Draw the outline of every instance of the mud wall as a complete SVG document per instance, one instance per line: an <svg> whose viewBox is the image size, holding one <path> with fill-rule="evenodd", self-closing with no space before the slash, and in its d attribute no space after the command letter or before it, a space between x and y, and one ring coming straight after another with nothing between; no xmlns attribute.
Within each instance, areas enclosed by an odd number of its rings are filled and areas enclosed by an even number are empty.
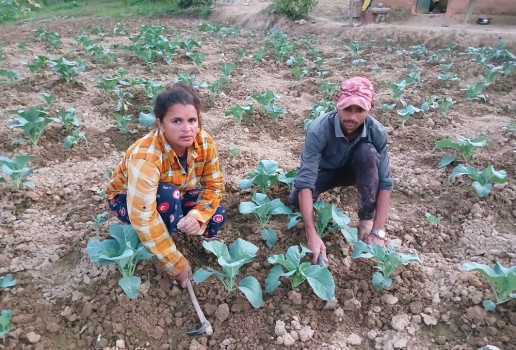
<svg viewBox="0 0 516 350"><path fill-rule="evenodd" d="M516 15L516 0L477 0L475 5L474 14L493 15ZM447 14L449 15L464 14L469 4L469 0L448 0ZM416 5L417 0L375 0L373 6L378 4L379 2L383 2L385 6L396 8L401 8L409 10Z"/></svg>

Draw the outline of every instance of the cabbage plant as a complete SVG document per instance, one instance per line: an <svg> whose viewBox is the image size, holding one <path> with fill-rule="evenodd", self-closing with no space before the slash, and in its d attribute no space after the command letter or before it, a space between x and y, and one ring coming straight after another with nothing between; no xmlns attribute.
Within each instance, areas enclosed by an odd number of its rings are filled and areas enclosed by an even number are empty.
<svg viewBox="0 0 516 350"><path fill-rule="evenodd" d="M10 310L2 310L0 314L0 338L4 340L5 342L5 338L12 328L11 317L12 319L12 311Z"/></svg>
<svg viewBox="0 0 516 350"><path fill-rule="evenodd" d="M467 262L462 265L462 270L467 271L475 271L480 273L487 280L491 287L496 299L496 303L490 300L484 300L483 305L486 310L491 311L495 309L497 305L516 298L516 266L506 268L497 262L494 267L473 262Z"/></svg>
<svg viewBox="0 0 516 350"><path fill-rule="evenodd" d="M59 118L49 118L46 110L33 107L23 110L22 109L10 111L12 114L16 114L17 116L14 121L9 122L7 125L13 128L19 128L23 130L33 144L36 145L40 138L47 125L53 121L60 122Z"/></svg>
<svg viewBox="0 0 516 350"><path fill-rule="evenodd" d="M335 283L333 277L327 267L323 267L319 265L312 265L310 261L305 262L301 262L304 256L312 250L301 245L299 246L293 246L289 247L285 255L281 254L277 255L273 255L268 258L268 262L272 264L278 264L271 269L265 281L265 288L267 293L272 293L280 284L279 277L286 277L291 280L292 287L296 288L306 279L316 295L324 300L331 300L335 295Z"/></svg>
<svg viewBox="0 0 516 350"><path fill-rule="evenodd" d="M503 170L496 171L491 164L483 170L478 170L471 166L467 166L462 164L460 164L454 168L452 172L451 179L453 181L459 176L466 175L473 180L472 185L476 191L478 196L482 198L488 195L491 191L494 183L499 183L497 184L505 183L507 180L506 172Z"/></svg>
<svg viewBox="0 0 516 350"><path fill-rule="evenodd" d="M378 291L380 291L390 286L392 283L391 275L400 265L407 265L412 261L422 263L417 253L409 254L404 254L396 251L397 247L395 244L389 244L385 251L380 245L376 244L368 245L362 241L358 240L354 245L353 258L374 258L377 262L375 268L379 270L373 273L372 280L373 287Z"/></svg>
<svg viewBox="0 0 516 350"><path fill-rule="evenodd" d="M279 198L277 198L271 201L267 195L260 193L254 193L252 197L253 202L242 202L239 206L239 212L242 214L248 214L253 213L258 220L262 228L262 239L264 239L269 247L274 246L277 241L277 235L275 230L267 227L267 224L270 218L274 215L278 215L283 214L288 215L292 214L292 210L283 204Z"/></svg>
<svg viewBox="0 0 516 350"><path fill-rule="evenodd" d="M118 284L131 300L137 298L141 281L140 277L134 276L134 272L138 261L148 259L155 256L143 246L137 234L134 230L131 225L111 224L109 234L114 239L106 239L101 242L98 240L90 241L87 246L87 252L91 260L102 265L116 264L119 270L122 274L122 278L119 280Z"/></svg>
<svg viewBox="0 0 516 350"><path fill-rule="evenodd" d="M266 193L268 188L272 187L279 181L276 172L278 168L278 163L274 160L261 160L258 165L255 171L248 173L248 178L244 179L239 182L239 187L242 189L246 189L250 188L253 184L259 187L262 193Z"/></svg>
<svg viewBox="0 0 516 350"><path fill-rule="evenodd" d="M222 267L222 272L209 267L205 270L201 268L194 273L193 278L196 283L200 283L214 275L222 282L228 292L232 292L235 288L234 284L240 267L247 263L251 262L256 255L258 248L257 246L240 238L239 238L230 246L229 251L225 244L219 241L203 241L203 247L217 256L219 265ZM262 291L258 280L252 276L248 276L240 280L237 287L246 297L253 307L258 308L262 305Z"/></svg>
<svg viewBox="0 0 516 350"><path fill-rule="evenodd" d="M30 181L23 181L34 172L34 168L27 167L28 162L29 162L36 156L32 155L21 155L12 159L5 157L0 157L0 161L1 169L3 174L9 176L12 183L13 188L16 190L20 189L21 185L31 189L35 187L34 183ZM8 182L5 178L1 177L0 182Z"/></svg>
<svg viewBox="0 0 516 350"><path fill-rule="evenodd" d="M478 137L471 139L459 135L457 137L457 141L453 141L449 138L446 138L436 141L433 150L442 149L452 149L456 151L461 157L465 162L469 161L472 157L476 148L486 146L487 140L482 137ZM457 159L457 157L453 155L449 154L445 154L438 165L438 169L444 167L448 165Z"/></svg>

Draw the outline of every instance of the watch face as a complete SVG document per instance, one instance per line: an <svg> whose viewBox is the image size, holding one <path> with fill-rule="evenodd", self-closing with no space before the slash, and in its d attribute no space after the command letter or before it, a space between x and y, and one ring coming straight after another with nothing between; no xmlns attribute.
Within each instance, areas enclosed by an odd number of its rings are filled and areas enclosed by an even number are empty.
<svg viewBox="0 0 516 350"><path fill-rule="evenodd" d="M384 237L385 239L386 233L384 230L379 230L378 229L377 234L378 237L383 239Z"/></svg>

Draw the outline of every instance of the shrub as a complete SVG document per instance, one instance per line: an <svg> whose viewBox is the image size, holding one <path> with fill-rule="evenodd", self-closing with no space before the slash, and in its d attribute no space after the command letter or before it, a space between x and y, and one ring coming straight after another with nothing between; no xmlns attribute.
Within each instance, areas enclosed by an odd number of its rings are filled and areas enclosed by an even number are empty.
<svg viewBox="0 0 516 350"><path fill-rule="evenodd" d="M316 0L274 0L272 6L272 11L275 13L283 14L294 20L298 20L303 18L307 16L310 11L314 8L317 2Z"/></svg>

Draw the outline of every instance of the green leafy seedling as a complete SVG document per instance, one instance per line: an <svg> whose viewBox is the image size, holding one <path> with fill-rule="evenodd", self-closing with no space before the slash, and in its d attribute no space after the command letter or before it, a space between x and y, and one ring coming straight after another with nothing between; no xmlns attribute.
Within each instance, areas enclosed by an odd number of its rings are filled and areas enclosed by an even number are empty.
<svg viewBox="0 0 516 350"><path fill-rule="evenodd" d="M286 172L281 170L279 170L278 179L279 182L286 184L289 190L291 189L297 172L296 169L292 169L292 170Z"/></svg>
<svg viewBox="0 0 516 350"><path fill-rule="evenodd" d="M7 125L13 128L18 128L22 129L33 144L36 145L48 124L52 122L60 122L60 120L56 118L47 118L48 114L45 110L31 107L26 110L18 110L10 111L12 114L16 114L17 116L14 121L9 122Z"/></svg>
<svg viewBox="0 0 516 350"><path fill-rule="evenodd" d="M259 188L262 193L267 193L267 190L273 186L278 182L278 177L276 173L278 167L278 163L274 160L261 160L258 165L255 171L248 173L247 178L240 181L238 186L242 189L246 189L250 188L253 184Z"/></svg>
<svg viewBox="0 0 516 350"><path fill-rule="evenodd" d="M0 276L0 288L4 288L11 287L15 285L16 285L16 280L13 280L12 278L12 274L8 274L4 276Z"/></svg>
<svg viewBox="0 0 516 350"><path fill-rule="evenodd" d="M263 93L257 92L250 96L254 99L263 107L269 104L274 104L275 100L280 98L280 96L276 95L273 91L269 90Z"/></svg>
<svg viewBox="0 0 516 350"><path fill-rule="evenodd" d="M322 200L319 200L313 204L313 207L317 213L317 219L315 223L315 228L319 237L324 238L327 234L339 229L347 231L353 235L357 235L357 229L349 227L350 218L346 215L338 208L333 204L329 204ZM291 218L288 228L294 226L299 218Z"/></svg>
<svg viewBox="0 0 516 350"><path fill-rule="evenodd" d="M94 230L98 232L103 224L107 221L106 218L106 217L108 214L109 213L105 211L103 212L98 214L94 216L92 216L93 223L92 227L93 225Z"/></svg>
<svg viewBox="0 0 516 350"><path fill-rule="evenodd" d="M33 173L34 169L26 166L36 156L32 155L21 155L12 159L5 157L0 157L0 162L2 173L7 176L11 179L12 186L15 190L19 190L22 185L28 188L33 189L35 186L33 182L24 180ZM3 177L0 178L0 182L7 182Z"/></svg>
<svg viewBox="0 0 516 350"><path fill-rule="evenodd" d="M69 108L65 110L60 110L57 112L66 131L70 131L80 126L80 120L75 116L75 112L76 112L75 108Z"/></svg>
<svg viewBox="0 0 516 350"><path fill-rule="evenodd" d="M462 164L458 164L452 171L451 180L454 181L458 176L467 175L472 181L473 179L472 185L476 192L479 197L484 197L488 195L491 191L494 183L499 183L497 184L505 183L507 180L506 172L503 170L496 171L492 165L490 165L484 169L485 170L480 171L471 166L467 166Z"/></svg>
<svg viewBox="0 0 516 350"><path fill-rule="evenodd" d="M19 72L15 70L8 70L0 69L0 76L1 76L5 77L8 82L12 82L18 80L19 78Z"/></svg>
<svg viewBox="0 0 516 350"><path fill-rule="evenodd" d="M264 239L269 247L274 246L277 241L277 236L275 230L268 228L267 224L270 218L274 215L288 215L292 214L292 210L284 205L279 198L277 198L271 201L267 195L260 193L254 193L252 197L253 202L241 202L239 206L239 212L242 214L254 214L258 220L262 228L262 239Z"/></svg>
<svg viewBox="0 0 516 350"><path fill-rule="evenodd" d="M86 145L87 148L88 144L88 141L86 137L86 134L79 128L78 128L73 131L71 135L66 136L63 142L63 147L66 148L70 148L82 142Z"/></svg>
<svg viewBox="0 0 516 350"><path fill-rule="evenodd" d="M233 63L226 63L219 68L219 69L224 75L224 76L229 78L235 67L235 64Z"/></svg>
<svg viewBox="0 0 516 350"><path fill-rule="evenodd" d="M5 343L5 338L7 334L11 331L12 327L11 319L12 317L12 311L10 310L2 310L0 314L0 337Z"/></svg>
<svg viewBox="0 0 516 350"><path fill-rule="evenodd" d="M278 121L281 116L282 115L286 113L286 110L283 108L274 104L268 104L264 106L263 105L266 115L268 116L276 122Z"/></svg>
<svg viewBox="0 0 516 350"><path fill-rule="evenodd" d="M37 55L30 63L26 63L26 64L29 69L31 73L35 73L41 68L45 66L49 60L50 59L46 56L41 55Z"/></svg>
<svg viewBox="0 0 516 350"><path fill-rule="evenodd" d="M402 103L404 107L405 108L397 110L397 114L402 118L402 128L406 127L405 126L406 121L410 119L411 118L413 114L421 112L421 109L413 106L414 105L409 105L403 100L401 100Z"/></svg>
<svg viewBox="0 0 516 350"><path fill-rule="evenodd" d="M373 287L378 291L388 288L392 283L391 275L399 266L408 264L413 261L422 263L417 253L407 254L396 252L397 246L390 243L385 251L379 244L368 245L360 240L355 242L352 258L374 258L377 262L375 269L380 270L373 273L372 280Z"/></svg>
<svg viewBox="0 0 516 350"><path fill-rule="evenodd" d="M138 295L141 282L141 278L133 275L138 261L148 259L155 256L143 246L137 234L134 230L131 225L111 224L109 234L113 239L106 239L102 242L95 240L88 243L87 248L88 255L92 261L101 265L107 265L115 263L123 277L119 280L118 284L130 299L136 299Z"/></svg>
<svg viewBox="0 0 516 350"><path fill-rule="evenodd" d="M479 99L481 99L485 101L487 100L487 96L483 93L482 92L485 88L489 86L491 84L488 82L480 81L472 85L468 85L460 91L465 91L466 95L466 98L471 101Z"/></svg>
<svg viewBox="0 0 516 350"><path fill-rule="evenodd" d="M319 87L319 91L321 91L326 97L331 99L337 92L339 90L339 86L338 83L330 82L324 80L320 82Z"/></svg>
<svg viewBox="0 0 516 350"><path fill-rule="evenodd" d="M48 61L55 72L68 83L79 73L85 71L85 65L78 65L78 63L74 61L69 61L62 57L61 59L51 60Z"/></svg>
<svg viewBox="0 0 516 350"><path fill-rule="evenodd" d="M322 116L331 111L337 110L336 109L335 101L328 101L324 99L317 104L312 105L310 112L309 117L303 121L304 129L306 131L310 128L314 120Z"/></svg>
<svg viewBox="0 0 516 350"><path fill-rule="evenodd" d="M443 218L441 215L435 216L428 212L426 212L425 215L426 220L429 225L433 227L433 226L437 226L439 223Z"/></svg>
<svg viewBox="0 0 516 350"><path fill-rule="evenodd" d="M113 113L112 115L115 120L116 123L120 133L126 133L127 131L127 126L129 121L131 120L132 114L130 115L124 115L126 116L117 113Z"/></svg>
<svg viewBox="0 0 516 350"><path fill-rule="evenodd" d="M224 243L217 241L203 241L203 247L217 256L217 261L222 268L222 272L209 267L205 270L201 268L194 273L193 278L196 283L200 283L214 275L222 282L228 292L235 290L234 284L239 270L241 266L252 261L258 250L258 246L239 238L230 246L229 251L227 247ZM252 276L248 276L240 280L237 288L242 291L250 303L255 308L259 308L263 301L261 288L257 279Z"/></svg>
<svg viewBox="0 0 516 350"><path fill-rule="evenodd" d="M246 106L244 106L237 104L237 105L230 107L226 110L225 115L228 116L232 115L236 121L236 122L240 124L244 115L252 115L254 112L253 106L250 104Z"/></svg>
<svg viewBox="0 0 516 350"><path fill-rule="evenodd" d="M452 97L446 97L439 102L439 108L441 112L445 115L448 115L451 108L451 107L457 102L453 100Z"/></svg>
<svg viewBox="0 0 516 350"><path fill-rule="evenodd" d="M471 139L464 137L459 135L456 142L451 140L450 138L446 138L436 141L435 145L433 150L444 149L452 149L456 151L460 155L461 159L467 162L473 157L475 149L479 147L483 147L487 145L487 140L482 137L478 137ZM453 155L449 154L445 154L438 165L438 168L442 168L450 164L458 158Z"/></svg>
<svg viewBox="0 0 516 350"><path fill-rule="evenodd" d="M188 57L193 61L196 66L200 66L204 61L204 60L208 55L208 53L200 52L189 52L185 55Z"/></svg>
<svg viewBox="0 0 516 350"><path fill-rule="evenodd" d="M493 268L487 265L473 262L467 262L462 265L462 270L467 271L474 271L478 272L487 280L491 287L496 299L496 303L490 300L483 300L483 306L487 311L491 311L495 309L497 305L501 304L516 298L516 266L506 268L497 262Z"/></svg>
<svg viewBox="0 0 516 350"><path fill-rule="evenodd" d="M302 245L298 246L292 246L287 249L286 255L281 254L277 255L273 255L268 258L269 264L279 264L271 269L265 281L265 289L267 293L272 293L281 283L278 278L287 277L290 281L294 289L306 280L312 288L315 294L320 298L328 301L334 298L335 294L335 283L333 277L327 267L323 267L319 265L313 265L309 262L300 262L310 250Z"/></svg>
<svg viewBox="0 0 516 350"><path fill-rule="evenodd" d="M232 146L229 150L229 152L232 157L236 157L240 156L242 152L240 148L237 146Z"/></svg>

